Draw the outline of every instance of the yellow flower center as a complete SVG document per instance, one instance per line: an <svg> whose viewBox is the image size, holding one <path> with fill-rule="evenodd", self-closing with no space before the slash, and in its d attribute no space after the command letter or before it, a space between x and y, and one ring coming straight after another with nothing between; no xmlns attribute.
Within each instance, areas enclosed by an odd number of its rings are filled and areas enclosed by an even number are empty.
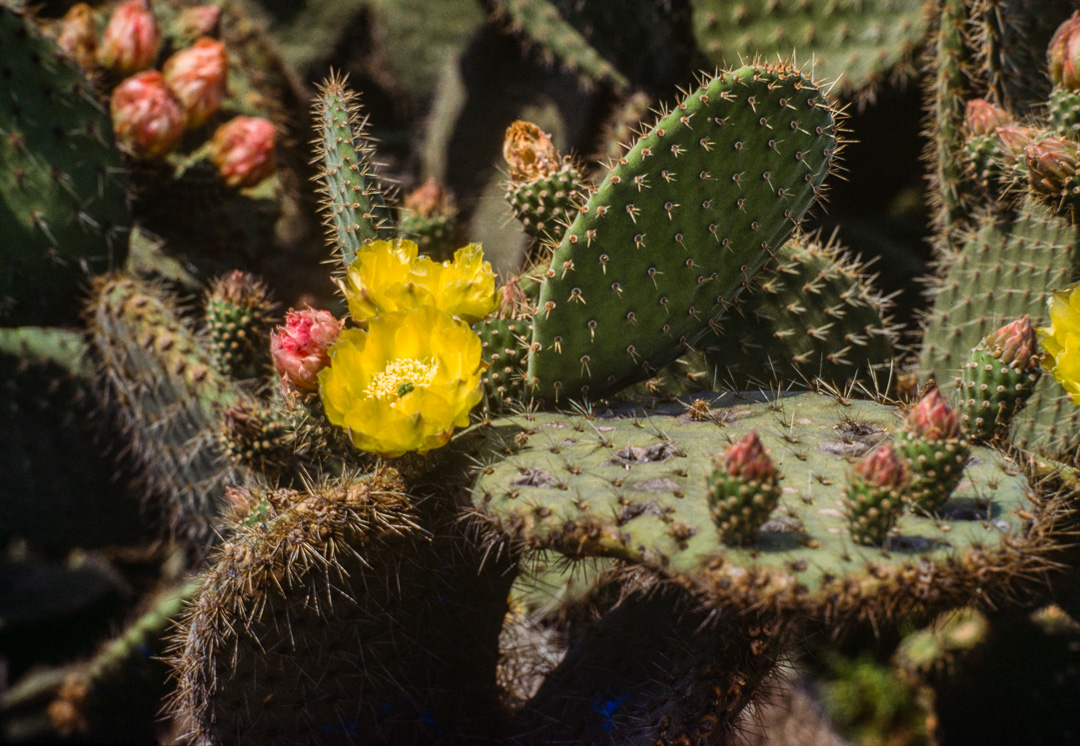
<svg viewBox="0 0 1080 746"><path fill-rule="evenodd" d="M395 401L417 388L429 385L433 379L437 370L437 362L433 360L426 362L411 358L402 358L391 361L383 371L374 375L366 390L367 395L377 398Z"/></svg>

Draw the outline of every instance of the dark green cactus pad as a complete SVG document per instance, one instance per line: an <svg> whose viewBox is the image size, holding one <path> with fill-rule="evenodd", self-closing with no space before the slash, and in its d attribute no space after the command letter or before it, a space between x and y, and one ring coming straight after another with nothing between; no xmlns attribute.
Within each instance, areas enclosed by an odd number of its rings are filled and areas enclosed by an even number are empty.
<svg viewBox="0 0 1080 746"><path fill-rule="evenodd" d="M121 275L99 278L87 308L92 353L99 368L99 395L102 405L126 432L150 503L161 508L175 534L199 546L212 540L218 515L223 508L225 487L239 480L235 469L223 460L217 437L219 418L223 410L248 400L236 383L216 371L209 353L182 320L176 301L158 285Z"/></svg>
<svg viewBox="0 0 1080 746"><path fill-rule="evenodd" d="M929 10L923 0L737 0L692 0L694 32L699 46L714 64L731 64L734 60L754 58L768 59L789 55L794 48L803 60L814 59L814 75L823 80L838 80L841 92L853 94L875 86L899 72L910 75L915 72L914 55L929 29Z"/></svg>
<svg viewBox="0 0 1080 746"><path fill-rule="evenodd" d="M837 147L836 117L823 93L811 80L789 67L746 67L710 78L667 113L615 165L587 201L557 247L539 298L528 376L539 397L551 401L602 396L656 373L697 341L782 244L816 198Z"/></svg>
<svg viewBox="0 0 1080 746"><path fill-rule="evenodd" d="M891 303L873 288L866 268L832 245L824 245L813 239L792 239L778 251L775 263L760 274L721 322L721 333L707 335L698 346L705 356L707 380L716 381L735 390L748 390L761 383L802 382L817 379L842 387L846 381L892 364L898 334L890 317Z"/></svg>
<svg viewBox="0 0 1080 746"><path fill-rule="evenodd" d="M497 733L495 693L496 641L505 612L511 575L495 557L483 563L480 548L463 537L469 530L441 503L442 523L428 523L392 471L383 469L363 477L345 478L302 491L254 489L242 498L245 506L233 515L231 538L215 553L201 590L174 638L173 666L179 687L173 708L200 738L215 743L433 743L444 733Z"/></svg>
<svg viewBox="0 0 1080 746"><path fill-rule="evenodd" d="M485 396L483 410L489 413L508 410L515 402L523 402L527 397L525 380L528 340L532 337L532 319L503 319L493 318L476 323L472 329L480 336L482 345L482 360L490 365L481 377Z"/></svg>
<svg viewBox="0 0 1080 746"><path fill-rule="evenodd" d="M572 557L601 555L643 565L697 589L715 602L751 606L767 605L824 618L871 616L877 612L953 605L1013 592L1024 579L1045 570L1055 537L1048 534L1048 522L1059 506L1000 453L976 447L961 484L937 519L906 513L883 548L859 546L850 539L843 511L844 490L856 459L900 430L902 423L895 410L879 404L806 394L773 400L747 401L728 394L714 399L715 418L697 422L677 403L646 412L630 406L624 413L587 418L556 413L524 415L494 421L473 491L474 505L505 533L530 547L556 549ZM753 543L743 548L725 547L713 526L706 491L712 458L751 430L758 432L782 475L782 503Z"/></svg>
<svg viewBox="0 0 1080 746"><path fill-rule="evenodd" d="M332 76L323 83L314 105L314 117L318 133L316 163L321 166L318 179L320 185L321 205L328 241L340 263L341 272L347 268L364 245L374 240L391 238L394 223L386 203L373 158L375 146L367 134L367 117L362 115L356 94L348 89L344 78Z"/></svg>
<svg viewBox="0 0 1080 746"><path fill-rule="evenodd" d="M1077 228L1035 200L1026 200L1012 224L986 217L978 231L965 241L959 253L945 260L940 279L931 290L932 306L927 318L918 371L921 377L935 379L943 392L951 395L972 350L985 335L1028 313L1034 327L1047 325L1047 302L1052 292L1070 284L1077 278ZM1019 447L1039 450L1051 455L1072 453L1080 444L1080 411L1051 376L1044 376L1013 424L1012 439Z"/></svg>
<svg viewBox="0 0 1080 746"><path fill-rule="evenodd" d="M16 9L0 5L0 160L4 171L0 183L0 321L6 325L55 323L73 320L77 316L79 291L89 276L121 265L126 257L130 216L126 201L126 180L120 153L115 146L107 106L95 96L93 87L77 66Z"/></svg>

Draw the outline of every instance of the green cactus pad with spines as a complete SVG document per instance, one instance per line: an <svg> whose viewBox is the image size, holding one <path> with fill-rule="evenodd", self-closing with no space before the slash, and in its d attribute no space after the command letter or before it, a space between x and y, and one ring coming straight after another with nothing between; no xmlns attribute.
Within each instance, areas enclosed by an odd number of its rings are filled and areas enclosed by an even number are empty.
<svg viewBox="0 0 1080 746"><path fill-rule="evenodd" d="M914 514L903 515L883 548L860 546L851 539L843 512L844 491L856 459L900 431L903 423L895 409L871 402L837 400L823 395L807 394L782 398L749 400L727 394L713 399L714 418L696 422L679 402L646 412L633 406L614 416L570 416L558 413L538 413L494 420L472 492L475 508L513 539L529 547L556 549L571 557L607 556L642 565L694 588L714 602L806 613L819 619L870 618L887 608L890 613L994 599L1016 592L1024 580L1048 570L1055 539L1049 528L1062 506L1043 483L1032 480L1004 456L984 447L974 448L962 483L936 519ZM752 430L758 433L781 474L782 503L751 544L740 548L725 546L713 526L706 492L713 456Z"/></svg>
<svg viewBox="0 0 1080 746"><path fill-rule="evenodd" d="M159 285L120 275L98 279L87 309L92 351L100 371L100 396L103 405L129 434L132 452L139 467L149 502L161 506L173 533L199 546L215 534L215 523L222 506L225 487L237 480L236 470L222 460L215 433L222 410L243 403L247 397L234 382L217 372L208 352L182 320L177 304Z"/></svg>
<svg viewBox="0 0 1080 746"><path fill-rule="evenodd" d="M347 88L345 79L332 75L322 85L314 105L314 117L318 135L316 164L321 168L317 178L320 184L321 205L328 241L340 262L342 272L350 265L364 245L379 239L391 239L394 222L385 202L383 190L373 161L374 145L366 133L368 119L361 114L356 94Z"/></svg>
<svg viewBox="0 0 1080 746"><path fill-rule="evenodd" d="M422 527L427 521L391 470L383 468L373 474L316 485L303 491L252 489L246 498L249 508L234 513L229 540L216 551L196 600L187 610L175 638L172 662L178 686L172 710L189 722L196 736L214 743L432 743L440 733L484 732L495 724L495 672L497 640L512 575L499 560L481 561L479 548L462 537L467 530L444 503L438 506L444 517L432 532Z"/></svg>
<svg viewBox="0 0 1080 746"><path fill-rule="evenodd" d="M1061 136L1077 139L1078 134L1080 134L1080 91L1071 91L1055 88L1051 93L1047 106L1050 127Z"/></svg>
<svg viewBox="0 0 1080 746"><path fill-rule="evenodd" d="M614 161L621 157L636 138L642 124L649 115L654 101L651 95L643 91L636 91L618 102L609 115L603 126L600 149L591 160L600 163Z"/></svg>
<svg viewBox="0 0 1080 746"><path fill-rule="evenodd" d="M222 412L219 437L223 452L236 462L272 480L279 479L288 471L293 462L294 451L289 428L290 423L275 410L255 402L227 408Z"/></svg>
<svg viewBox="0 0 1080 746"><path fill-rule="evenodd" d="M80 291L89 276L121 265L126 257L130 215L126 200L126 181L121 155L115 146L108 107L97 98L92 85L73 62L17 10L7 5L0 6L0 128L0 163L4 164L0 185L0 319L4 325L62 323L77 318Z"/></svg>
<svg viewBox="0 0 1080 746"><path fill-rule="evenodd" d="M899 451L908 462L910 482L907 492L912 510L933 514L937 512L946 502L962 478L964 466L970 455L969 444L961 438L945 439L930 439L917 436L909 432L898 443Z"/></svg>
<svg viewBox="0 0 1080 746"><path fill-rule="evenodd" d="M942 391L951 393L972 351L986 334L1027 313L1036 327L1048 324L1047 302L1052 292L1067 286L1077 278L1078 228L1031 198L1025 201L1012 224L986 216L977 232L967 238L958 254L947 259L939 280L931 290L932 305L927 318L918 371L923 378L936 380ZM1052 377L1042 376L1025 408L1016 416L1011 438L1019 447L1044 451L1049 455L1072 453L1080 444L1080 408L1076 407Z"/></svg>
<svg viewBox="0 0 1080 746"><path fill-rule="evenodd" d="M758 57L768 59L789 55L794 48L804 61L813 58L815 76L824 80L838 80L840 91L851 94L873 87L900 72L910 75L915 72L914 55L928 31L929 19L926 3L920 0L739 0L692 0L694 32L700 49L716 64L731 64L734 60Z"/></svg>
<svg viewBox="0 0 1080 746"><path fill-rule="evenodd" d="M527 351L532 332L532 320L527 318L521 319L505 319L493 318L476 323L473 328L480 337L482 345L482 360L491 366L482 375L485 397L483 408L486 413L504 411L514 403L525 400L527 396L525 380Z"/></svg>
<svg viewBox="0 0 1080 746"><path fill-rule="evenodd" d="M963 428L972 439L986 441L998 434L1007 435L1014 416L1025 405L1041 375L1041 368L1025 369L1015 365L1004 364L981 342L972 350L970 358L962 373L958 409Z"/></svg>
<svg viewBox="0 0 1080 746"><path fill-rule="evenodd" d="M611 170L591 195L557 247L539 297L529 363L529 383L544 400L601 397L655 373L696 342L786 239L818 194L837 147L836 114L814 82L788 67L746 67L711 77L657 121Z"/></svg>
<svg viewBox="0 0 1080 746"><path fill-rule="evenodd" d="M929 199L934 212L933 225L937 232L936 240L939 249L948 252L956 251L959 238L956 231L967 217L964 204L963 131L968 81L966 67L970 53L965 44L965 30L969 20L967 14L968 4L963 0L942 0L938 10L932 43L934 51L928 82L928 108L932 114L930 138L926 159L930 167L931 189Z"/></svg>
<svg viewBox="0 0 1080 746"><path fill-rule="evenodd" d="M890 318L891 303L873 288L865 268L837 248L811 239L790 240L778 251L775 263L760 274L721 322L722 332L706 336L698 346L705 356L707 380L717 381L736 390L748 390L756 384L820 379L838 387L857 376L887 366L892 362L898 334Z"/></svg>
<svg viewBox="0 0 1080 746"><path fill-rule="evenodd" d="M270 314L273 307L267 287L251 274L237 271L213 280L206 296L204 314L205 327L214 361L218 371L224 375L239 379L252 379L261 377L270 370L269 345Z"/></svg>
<svg viewBox="0 0 1080 746"><path fill-rule="evenodd" d="M558 171L530 182L511 180L506 183L506 198L514 216L530 236L556 244L561 240L564 230L574 219L579 201L577 194L581 187L582 175L574 163L567 159Z"/></svg>
<svg viewBox="0 0 1080 746"><path fill-rule="evenodd" d="M68 329L44 327L17 327L13 328L0 328L0 354L8 355L18 359L24 365L43 365L52 364L58 366L68 374L78 379L90 379L93 374L93 366L88 357L88 347L85 339L81 333Z"/></svg>

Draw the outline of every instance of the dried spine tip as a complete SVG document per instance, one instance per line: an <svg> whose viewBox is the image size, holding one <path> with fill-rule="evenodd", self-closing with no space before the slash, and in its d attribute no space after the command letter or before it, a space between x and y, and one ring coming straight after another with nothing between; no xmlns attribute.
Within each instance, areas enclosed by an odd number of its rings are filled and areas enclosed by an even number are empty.
<svg viewBox="0 0 1080 746"><path fill-rule="evenodd" d="M908 471L890 442L878 447L859 462L848 486L845 504L845 512L851 536L857 543L879 547L884 544L890 531L896 523L903 510L902 494L908 483L909 478Z"/></svg>
<svg viewBox="0 0 1080 746"><path fill-rule="evenodd" d="M778 504L780 496L779 473L755 431L751 431L724 453L710 479L709 503L716 526L726 544L739 545L752 543L758 531Z"/></svg>

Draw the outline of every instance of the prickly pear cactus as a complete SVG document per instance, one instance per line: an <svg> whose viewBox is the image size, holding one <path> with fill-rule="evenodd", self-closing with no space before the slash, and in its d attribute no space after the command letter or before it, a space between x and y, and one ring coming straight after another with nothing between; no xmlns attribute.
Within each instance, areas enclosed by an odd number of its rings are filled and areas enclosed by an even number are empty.
<svg viewBox="0 0 1080 746"><path fill-rule="evenodd" d="M824 619L872 618L881 612L943 607L1013 594L1030 578L1047 572L1056 540L1052 527L1063 509L1048 481L1029 477L1030 467L984 447L974 448L959 487L935 518L905 513L881 546L864 546L851 537L844 513L844 493L857 459L892 439L902 425L896 410L873 402L837 400L823 395L807 394L747 401L730 394L711 400L714 417L702 421L674 404L648 411L635 406L590 417L541 412L496 420L486 436L489 450L472 490L474 504L497 528L531 548L553 548L571 557L608 556L641 565L694 589L712 604L772 609ZM711 458L752 430L758 433L780 471L781 503L750 543L738 548L724 545L711 517L708 495Z"/></svg>
<svg viewBox="0 0 1080 746"><path fill-rule="evenodd" d="M65 322L74 319L78 309L77 291L89 276L122 265L127 252L127 233L130 217L126 201L126 180L120 154L113 142L112 126L106 108L78 67L21 12L7 4L0 6L0 74L4 81L0 94L0 161L3 165L0 192L0 254L5 269L0 273L0 321L5 324Z"/></svg>
<svg viewBox="0 0 1080 746"><path fill-rule="evenodd" d="M658 120L594 189L556 249L538 300L528 370L529 384L540 398L550 401L603 396L658 371L695 343L780 247L817 196L837 147L836 114L816 84L790 66L761 67L724 72L710 78Z"/></svg>

